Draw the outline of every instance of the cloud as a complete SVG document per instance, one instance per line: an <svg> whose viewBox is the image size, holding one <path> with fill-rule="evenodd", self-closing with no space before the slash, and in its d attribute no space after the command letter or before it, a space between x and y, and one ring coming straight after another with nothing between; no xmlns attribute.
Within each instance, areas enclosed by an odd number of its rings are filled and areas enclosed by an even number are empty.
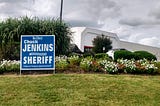
<svg viewBox="0 0 160 106"><path fill-rule="evenodd" d="M55 18L59 17L60 7L60 0L55 0L55 2L54 2L51 0L44 0L46 1L42 0L35 0L31 5L33 6L29 7L32 9L31 13L33 16L46 17L57 17Z"/></svg>
<svg viewBox="0 0 160 106"><path fill-rule="evenodd" d="M99 27L99 22L103 23L106 19L107 18L114 18L119 16L120 14L120 6L118 5L114 2L110 0L82 0L74 1L76 0L72 0L70 1L64 2L64 18L65 20L69 20L71 23L72 25L72 20L74 24L75 22L75 20L79 20L79 22L86 22L85 25L91 27L89 26L94 26L95 28L95 26ZM71 7L70 4L73 4ZM90 23L92 22L93 24Z"/></svg>
<svg viewBox="0 0 160 106"><path fill-rule="evenodd" d="M60 1L59 0L55 0L58 2L54 2L51 0L44 0L46 1L42 0L0 0L0 13L1 17L2 15L4 16L0 18L15 17L17 17L26 16L26 15L30 17L38 16L39 17L55 17L57 18L59 14L60 8L58 8L58 7L60 3Z"/></svg>
<svg viewBox="0 0 160 106"><path fill-rule="evenodd" d="M127 19L121 19L119 22L119 24L131 26L137 26L141 25L145 23L145 21L139 18L134 18L130 19L126 18Z"/></svg>
<svg viewBox="0 0 160 106"><path fill-rule="evenodd" d="M78 23L81 27L83 25L91 27L101 27L103 22L107 19L105 18L115 18L119 16L121 7L113 1L111 0L68 0L64 0L63 7L63 19L68 22L73 26L78 26ZM44 17L54 17L58 18L59 17L60 7L60 0L53 0L55 1L49 0L5 0L0 0L0 14L1 18L6 17L18 17L27 15L30 16L35 17L33 16ZM101 23L101 24L98 23L102 22Z"/></svg>
<svg viewBox="0 0 160 106"><path fill-rule="evenodd" d="M119 24L123 25L134 26L148 25L160 25L160 20L158 20L151 18L145 19L147 18L139 17L133 17L135 18L130 18L126 19L128 18L124 19L120 19L119 22Z"/></svg>
<svg viewBox="0 0 160 106"><path fill-rule="evenodd" d="M144 38L139 41L140 44L148 45L153 46L158 46L156 47L160 46L160 42L158 38L157 40L157 37L151 37L149 38Z"/></svg>
<svg viewBox="0 0 160 106"><path fill-rule="evenodd" d="M124 40L128 39L126 40L128 40L130 35L131 35L131 31L128 29L130 28L122 27L123 26L116 28L112 30L109 31L115 33L118 35L119 39Z"/></svg>
<svg viewBox="0 0 160 106"><path fill-rule="evenodd" d="M65 22L70 23L68 24L72 27L90 27L88 26L93 27L102 27L103 25L103 24L92 21L82 20L69 20Z"/></svg>
<svg viewBox="0 0 160 106"><path fill-rule="evenodd" d="M0 0L0 15L2 15L1 19L2 18L13 17L18 17L22 16L27 15L27 14L30 10L28 6L29 6L28 2L23 0Z"/></svg>
<svg viewBox="0 0 160 106"><path fill-rule="evenodd" d="M148 15L151 16L152 16L157 19L160 20L160 2L156 4L156 6L151 9Z"/></svg>
<svg viewBox="0 0 160 106"><path fill-rule="evenodd" d="M119 2L119 3L124 6L120 6L123 7L122 10L121 17L119 19L119 24L121 25L125 25L134 27L141 26L160 25L160 12L159 14L160 8L160 1L158 0L151 0L153 1L147 0L135 0L131 2L132 1L124 0L124 2L121 0L120 1L122 2ZM159 19L158 18L159 16Z"/></svg>
<svg viewBox="0 0 160 106"><path fill-rule="evenodd" d="M63 9L63 20L68 23L73 27L75 26L90 27L95 27L99 29L102 29L106 31L110 31L117 34L118 35L120 39L137 43L144 43L150 45L155 45L160 48L160 44L158 40L159 38L160 30L160 1L158 0L133 0L135 1L127 0L64 0ZM59 18L60 8L60 4L61 0L0 0L0 20L3 20L4 18L11 17L18 17L28 15L29 17L33 17L36 16L40 18L49 17Z"/></svg>

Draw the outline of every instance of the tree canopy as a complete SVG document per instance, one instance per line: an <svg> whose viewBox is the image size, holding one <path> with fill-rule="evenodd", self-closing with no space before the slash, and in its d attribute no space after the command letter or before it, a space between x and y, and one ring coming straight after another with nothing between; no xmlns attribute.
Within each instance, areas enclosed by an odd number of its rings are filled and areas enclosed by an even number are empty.
<svg viewBox="0 0 160 106"><path fill-rule="evenodd" d="M92 42L93 44L93 52L97 53L101 53L106 52L110 49L112 49L112 44L111 46L112 42L107 36L106 36L102 34L101 36L98 36L95 38L94 39Z"/></svg>

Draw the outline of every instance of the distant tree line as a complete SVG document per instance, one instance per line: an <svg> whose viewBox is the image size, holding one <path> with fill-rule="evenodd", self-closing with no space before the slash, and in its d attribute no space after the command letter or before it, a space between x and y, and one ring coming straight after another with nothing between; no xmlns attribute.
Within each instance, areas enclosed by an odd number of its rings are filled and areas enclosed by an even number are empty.
<svg viewBox="0 0 160 106"><path fill-rule="evenodd" d="M71 39L71 33L69 27L66 23L62 22L61 23L59 19L40 19L36 17L32 18L26 17L23 17L19 18L9 18L4 21L0 22L0 59L6 59L11 60L16 59L14 60L19 60L20 56L20 41L21 35L55 35L56 39L55 40L56 45L55 48L56 55L63 55L67 53L68 51Z"/></svg>

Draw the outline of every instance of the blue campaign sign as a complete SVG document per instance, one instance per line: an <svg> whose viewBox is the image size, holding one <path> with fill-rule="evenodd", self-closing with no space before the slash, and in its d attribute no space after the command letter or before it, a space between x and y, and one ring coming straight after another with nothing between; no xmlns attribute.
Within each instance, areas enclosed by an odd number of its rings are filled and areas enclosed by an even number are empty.
<svg viewBox="0 0 160 106"><path fill-rule="evenodd" d="M20 65L21 70L54 70L55 68L55 36L53 35L22 35L21 38L21 67Z"/></svg>

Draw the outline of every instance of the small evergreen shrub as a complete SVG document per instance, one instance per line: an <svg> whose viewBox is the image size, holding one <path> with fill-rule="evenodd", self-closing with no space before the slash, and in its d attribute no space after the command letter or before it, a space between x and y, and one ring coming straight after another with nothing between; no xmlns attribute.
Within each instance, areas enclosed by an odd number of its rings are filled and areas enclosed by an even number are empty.
<svg viewBox="0 0 160 106"><path fill-rule="evenodd" d="M98 53L96 54L95 54L94 58L101 59L99 58L104 58L108 55L104 53Z"/></svg>
<svg viewBox="0 0 160 106"><path fill-rule="evenodd" d="M113 61L112 60L108 55L109 54L103 53L97 53L99 54L95 54L94 57L96 59L100 59L104 60L104 59L109 61Z"/></svg>
<svg viewBox="0 0 160 106"><path fill-rule="evenodd" d="M90 52L85 53L83 54L83 58L90 57L94 57L94 53Z"/></svg>
<svg viewBox="0 0 160 106"><path fill-rule="evenodd" d="M137 60L143 59L144 58L151 61L152 60L157 60L156 56L151 53L150 53L146 51L135 51L134 54L134 58Z"/></svg>
<svg viewBox="0 0 160 106"><path fill-rule="evenodd" d="M146 51L137 51L133 52L124 50L118 50L120 51L115 51L114 54L114 58L116 62L118 58L119 59L126 59L130 60L131 59L140 60L145 58L146 59L150 61L155 60L157 60L156 56Z"/></svg>
<svg viewBox="0 0 160 106"><path fill-rule="evenodd" d="M132 52L125 50L117 50L119 51L115 51L114 54L114 60L117 61L117 59L129 59L129 60L133 58L134 58L134 54Z"/></svg>

